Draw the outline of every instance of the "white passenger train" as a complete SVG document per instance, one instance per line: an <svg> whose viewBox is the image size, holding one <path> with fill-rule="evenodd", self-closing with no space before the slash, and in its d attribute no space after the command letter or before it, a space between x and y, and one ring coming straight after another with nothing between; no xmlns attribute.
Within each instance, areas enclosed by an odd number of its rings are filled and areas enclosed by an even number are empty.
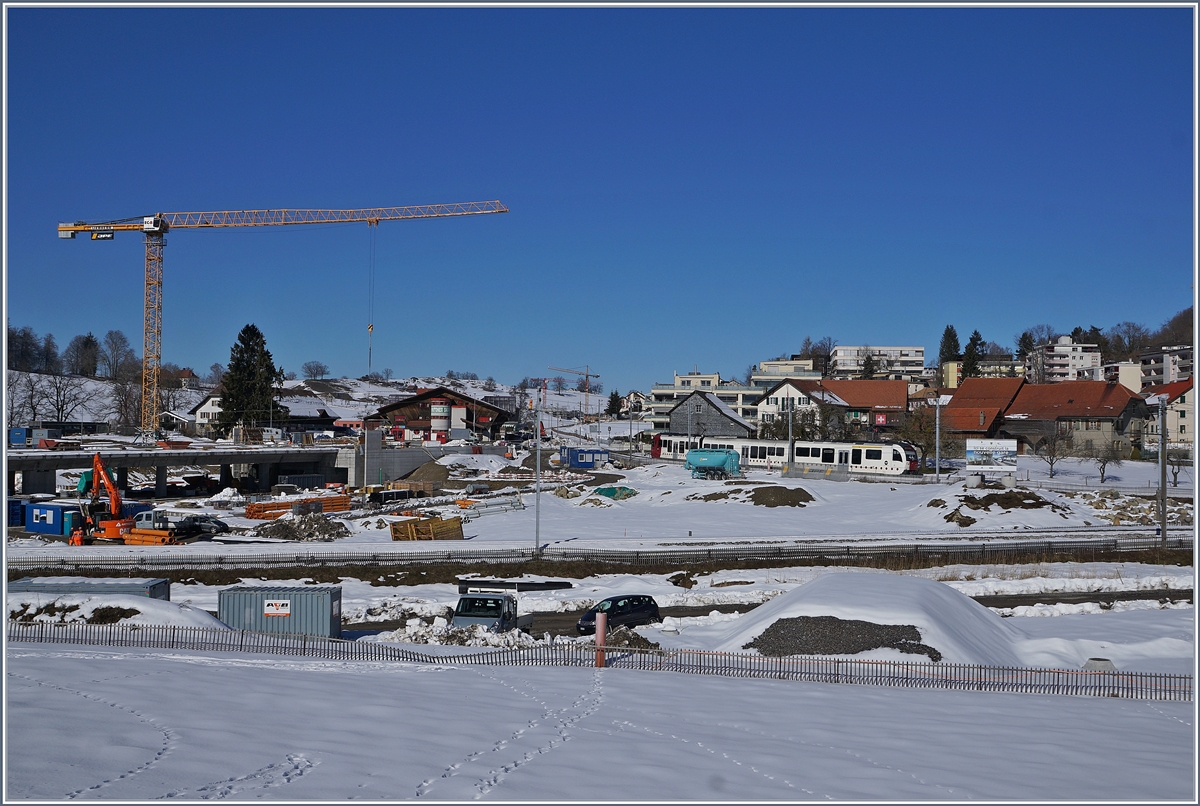
<svg viewBox="0 0 1200 806"><path fill-rule="evenodd" d="M874 475L898 475L919 473L917 453L911 444L904 442L827 442L796 440L794 457L789 460L800 467L820 468ZM656 458L684 460L688 451L694 449L729 449L739 451L742 468L777 469L789 462L787 440L747 439L728 437L708 437L665 434L658 434L653 439L651 455Z"/></svg>

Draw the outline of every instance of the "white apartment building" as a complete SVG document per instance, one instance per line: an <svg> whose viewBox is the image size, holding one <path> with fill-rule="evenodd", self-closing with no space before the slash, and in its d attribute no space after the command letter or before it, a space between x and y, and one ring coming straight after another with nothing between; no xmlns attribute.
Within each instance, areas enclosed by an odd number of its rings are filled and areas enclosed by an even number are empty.
<svg viewBox="0 0 1200 806"><path fill-rule="evenodd" d="M1143 386L1163 385L1192 378L1193 350L1192 345L1166 345L1139 354Z"/></svg>
<svg viewBox="0 0 1200 806"><path fill-rule="evenodd" d="M1140 393L1143 387L1142 369L1140 363L1129 361L1104 364L1102 368L1105 381L1119 383L1135 393Z"/></svg>
<svg viewBox="0 0 1200 806"><path fill-rule="evenodd" d="M1070 336L1061 336L1053 343L1036 346L1027 359L1026 379L1032 383L1051 383L1075 380L1103 380L1104 376L1101 364L1101 354L1099 344L1074 343Z"/></svg>
<svg viewBox="0 0 1200 806"><path fill-rule="evenodd" d="M816 380L821 377L820 372L814 370L814 363L812 359L803 359L794 355L789 359L772 360L759 362L751 375L751 386L766 389L787 378L810 379Z"/></svg>
<svg viewBox="0 0 1200 806"><path fill-rule="evenodd" d="M868 354L873 357L876 369L875 376L886 378L898 377L906 380L922 376L925 368L925 348L918 346L876 346L867 345L858 347L848 346L835 347L830 373L832 377L842 379L856 378L860 376L865 358Z"/></svg>
<svg viewBox="0 0 1200 806"><path fill-rule="evenodd" d="M647 413L644 419L653 424L654 431L669 431L670 411L680 399L696 391L711 392L737 415L756 424L756 404L765 388L757 386L748 386L732 381L722 381L718 373L702 373L695 371L681 375L675 372L672 384L654 384L646 407Z"/></svg>

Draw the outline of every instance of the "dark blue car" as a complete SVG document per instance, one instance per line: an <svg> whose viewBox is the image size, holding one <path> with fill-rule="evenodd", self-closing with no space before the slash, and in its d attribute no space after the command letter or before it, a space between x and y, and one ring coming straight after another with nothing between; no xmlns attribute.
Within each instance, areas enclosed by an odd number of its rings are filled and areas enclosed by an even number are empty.
<svg viewBox="0 0 1200 806"><path fill-rule="evenodd" d="M632 627L661 622L658 605L652 597L643 595L625 595L606 598L584 613L577 623L577 630L581 636L595 634L596 627L595 622L596 614L602 612L607 613L607 629L612 630L619 626Z"/></svg>

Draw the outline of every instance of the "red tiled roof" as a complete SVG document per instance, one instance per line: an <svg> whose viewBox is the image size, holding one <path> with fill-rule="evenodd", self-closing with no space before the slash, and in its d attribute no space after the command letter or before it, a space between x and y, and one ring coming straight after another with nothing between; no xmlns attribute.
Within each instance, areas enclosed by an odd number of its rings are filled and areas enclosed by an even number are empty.
<svg viewBox="0 0 1200 806"><path fill-rule="evenodd" d="M1008 408L1024 384L1024 378L969 378L964 380L958 389L952 390L953 396L946 408L948 410L962 407L977 410L981 408L998 408L1002 411Z"/></svg>
<svg viewBox="0 0 1200 806"><path fill-rule="evenodd" d="M884 411L906 411L908 399L908 382L901 380L824 380L821 384L846 402L851 409L868 409Z"/></svg>
<svg viewBox="0 0 1200 806"><path fill-rule="evenodd" d="M1119 416L1131 400L1140 400L1140 396L1118 383L1109 383L1102 381L1079 380L1045 384L1025 384L1017 394L1015 399L1005 412L1005 416L1010 419L1055 420L1064 417L1093 417L1106 418Z"/></svg>
<svg viewBox="0 0 1200 806"><path fill-rule="evenodd" d="M971 407L961 406L954 408L947 406L941 410L941 427L947 431L964 432L988 433L1003 413L1003 409L995 406L979 406Z"/></svg>
<svg viewBox="0 0 1200 806"><path fill-rule="evenodd" d="M1193 385L1193 379L1186 379L1186 380L1174 382L1169 384L1144 387L1140 392L1140 395L1144 400L1152 396L1166 394L1168 403L1172 402L1181 395L1191 390Z"/></svg>

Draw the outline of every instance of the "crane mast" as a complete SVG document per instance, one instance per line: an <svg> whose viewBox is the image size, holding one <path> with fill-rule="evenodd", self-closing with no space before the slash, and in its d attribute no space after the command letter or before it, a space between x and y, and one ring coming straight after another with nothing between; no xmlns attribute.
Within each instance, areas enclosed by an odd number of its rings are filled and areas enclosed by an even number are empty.
<svg viewBox="0 0 1200 806"><path fill-rule="evenodd" d="M145 248L145 278L142 383L139 440L151 440L157 428L158 406L158 380L161 357L163 260L167 232L171 229L197 229L341 223L366 223L371 226L390 220L450 217L508 212L508 208L497 200L478 202L335 210L329 209L276 209L167 213L103 222L60 223L57 228L60 239L74 239L78 233L90 233L92 240L112 240L116 232L143 232Z"/></svg>

